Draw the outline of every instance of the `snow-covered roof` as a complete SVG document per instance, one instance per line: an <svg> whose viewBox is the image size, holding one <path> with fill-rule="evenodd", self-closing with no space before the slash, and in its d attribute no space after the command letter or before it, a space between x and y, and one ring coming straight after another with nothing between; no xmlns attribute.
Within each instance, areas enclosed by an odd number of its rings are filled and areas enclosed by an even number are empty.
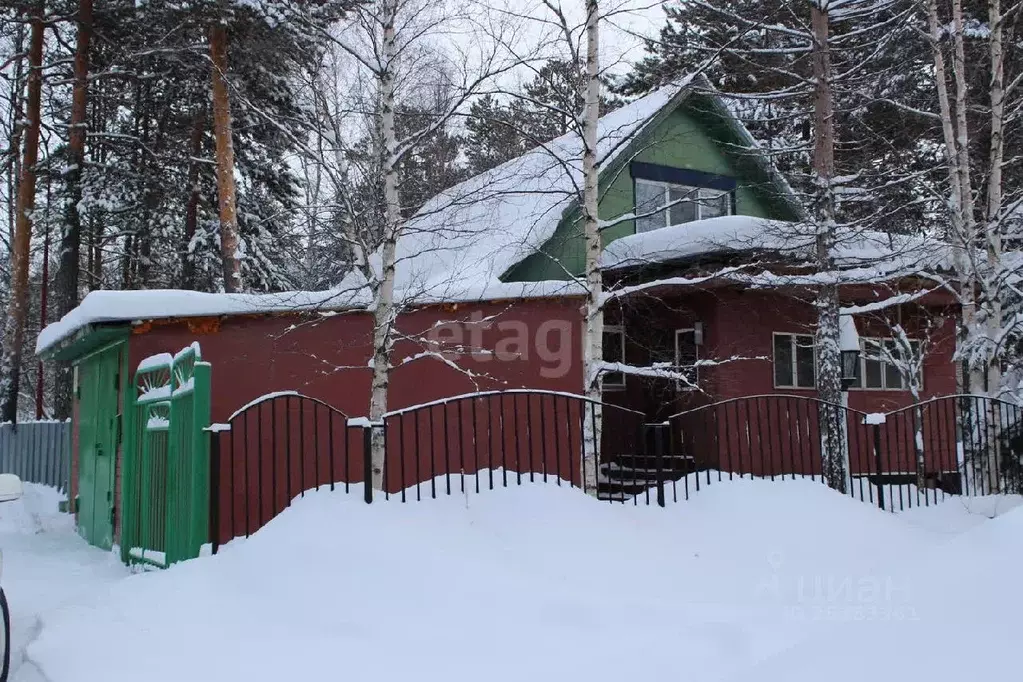
<svg viewBox="0 0 1023 682"><path fill-rule="evenodd" d="M812 259L816 248L813 227L808 224L765 219L752 216L732 215L690 222L623 237L609 244L603 252L601 262L604 269L611 270L642 266L648 264L676 262L723 254L759 252L781 256L788 265ZM950 268L951 246L937 240L865 230L843 237L841 230L834 250L837 266L858 278L879 280L913 272L935 272Z"/></svg>
<svg viewBox="0 0 1023 682"><path fill-rule="evenodd" d="M510 268L540 249L554 234L567 209L573 206L581 191L583 147L579 136L570 132L497 167L461 183L432 198L407 224L397 246L396 289L411 295L447 296L449 291L479 287L481 283L498 281ZM608 167L665 107L677 100L689 84L689 79L661 88L600 118L597 156L602 168Z"/></svg>
<svg viewBox="0 0 1023 682"><path fill-rule="evenodd" d="M433 197L406 225L397 245L395 299L407 303L552 296L579 293L583 290L573 281L506 283L500 279L511 267L539 249L553 235L563 215L578 196L582 180L582 142L577 134L566 134ZM37 354L45 351L87 325L107 322L199 316L304 311L332 311L368 306L368 292L360 273L354 270L337 288L323 292L292 292L269 294L215 294L170 290L128 291L98 291L90 293L76 309L41 332L37 344ZM612 162L660 111L678 98L689 84L689 79L659 89L600 118L598 156L604 166Z"/></svg>
<svg viewBox="0 0 1023 682"><path fill-rule="evenodd" d="M335 289L320 292L297 291L261 294L231 294L173 290L97 291L88 294L79 305L60 320L49 325L39 333L35 353L43 353L89 325L146 320L230 315L296 312L315 312L328 313L365 308L370 303L365 293ZM417 298L416 303L424 305L443 302L480 301L514 298L545 298L583 293L582 288L572 280L539 282L492 283L475 289L448 290L451 295L442 299L424 295Z"/></svg>

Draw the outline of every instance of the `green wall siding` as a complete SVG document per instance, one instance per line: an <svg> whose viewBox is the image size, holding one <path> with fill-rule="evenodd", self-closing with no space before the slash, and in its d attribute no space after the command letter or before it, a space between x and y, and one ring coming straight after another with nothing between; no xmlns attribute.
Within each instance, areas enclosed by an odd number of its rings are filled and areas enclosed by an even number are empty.
<svg viewBox="0 0 1023 682"><path fill-rule="evenodd" d="M788 218L770 202L770 193L778 190L765 188L766 180L744 166L740 157L726 152L727 146L717 140L728 138L711 116L699 109L699 98L691 97L685 104L669 114L625 156L631 160L732 177L737 180L735 203L737 213L767 218ZM505 279L509 281L534 281L567 279L570 275L581 274L584 266L581 229L576 210L562 222L542 253L531 255L511 270ZM634 183L628 166L620 169L607 169L601 183L600 215L606 221L634 210ZM634 221L629 221L604 231L604 244L635 232Z"/></svg>

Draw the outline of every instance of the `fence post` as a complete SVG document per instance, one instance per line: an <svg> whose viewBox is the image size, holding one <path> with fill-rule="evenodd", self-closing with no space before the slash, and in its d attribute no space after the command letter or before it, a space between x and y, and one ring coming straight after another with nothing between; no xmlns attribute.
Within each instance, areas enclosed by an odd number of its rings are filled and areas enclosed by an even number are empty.
<svg viewBox="0 0 1023 682"><path fill-rule="evenodd" d="M646 424L649 433L652 439L652 451L654 458L655 477L657 482L656 499L658 506L665 507L664 475L663 474L663 460L665 452L665 433L668 427L668 423Z"/></svg>
<svg viewBox="0 0 1023 682"><path fill-rule="evenodd" d="M873 431L874 451L877 476L878 500L880 509L885 510L883 483L881 473L882 466L881 447L881 423L875 421L872 423Z"/></svg>
<svg viewBox="0 0 1023 682"><path fill-rule="evenodd" d="M212 554L217 554L219 547L219 514L220 488L220 435L221 429L217 426L211 426L205 430L209 438L209 510L208 515L209 533Z"/></svg>

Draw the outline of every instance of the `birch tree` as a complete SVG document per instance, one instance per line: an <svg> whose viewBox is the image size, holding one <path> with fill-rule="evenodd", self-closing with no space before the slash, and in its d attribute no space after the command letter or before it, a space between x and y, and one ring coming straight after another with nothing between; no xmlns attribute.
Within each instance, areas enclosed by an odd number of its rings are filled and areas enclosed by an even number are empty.
<svg viewBox="0 0 1023 682"><path fill-rule="evenodd" d="M595 407L599 408L601 398L600 371L603 361L604 304L603 295L603 278L600 262L602 247L599 212L599 168L597 164L597 152L600 94L600 55L599 24L600 18L598 0L586 0L586 93L582 127L583 155L583 196L582 207L585 262L586 297L585 301L584 374L586 395L594 401ZM602 429L602 411L595 408L592 429L592 445L589 451L593 460L588 467L583 463L584 488L596 491L597 457Z"/></svg>
<svg viewBox="0 0 1023 682"><path fill-rule="evenodd" d="M410 205L422 199L402 197L402 169L413 155L419 154L434 134L456 117L464 115L471 99L490 86L494 78L514 67L516 60L498 52L504 38L501 22L481 22L476 3L434 5L423 0L376 0L353 9L350 21L325 36L356 76L348 78L349 92L340 94L313 87L316 106L315 141L304 148L331 187L339 219L337 228L351 254L357 282L349 287L366 295L372 319L369 416L372 425L372 485L382 487L385 451L381 421L388 410L390 381L394 367L404 362L392 356L396 341L402 337L397 327L398 314L410 307L418 292L406 286L396 289L398 243L407 232ZM429 92L443 94L431 113L416 109L419 124L401 118L404 107ZM461 44L440 37L460 32L465 42ZM368 154L362 141L371 140Z"/></svg>

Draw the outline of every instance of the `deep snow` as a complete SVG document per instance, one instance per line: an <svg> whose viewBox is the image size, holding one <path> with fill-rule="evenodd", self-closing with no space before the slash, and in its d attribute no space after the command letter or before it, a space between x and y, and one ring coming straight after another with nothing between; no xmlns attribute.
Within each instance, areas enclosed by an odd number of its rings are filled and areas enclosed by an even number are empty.
<svg viewBox="0 0 1023 682"><path fill-rule="evenodd" d="M96 581L91 593L43 616L43 628L27 652L52 682L196 680L516 680L613 680L646 678L788 682L792 680L861 680L871 677L961 681L967 671L1006 675L1013 665L1006 649L1023 602L1011 578L1022 557L1023 510L1005 498L977 501L972 507L955 500L902 515L888 514L809 482L735 481L706 489L693 499L664 509L600 504L571 489L534 485L407 504L394 501L364 505L359 493L310 492L249 540L234 541L218 555L112 582Z"/></svg>
<svg viewBox="0 0 1023 682"><path fill-rule="evenodd" d="M24 661L24 650L47 622L47 616L63 605L124 577L127 571L114 554L96 549L86 544L75 532L72 516L58 512L58 502L63 496L53 488L25 483L25 496L20 501L0 503L0 550L3 554L2 576L0 580L9 603L12 625L12 656L10 681L15 682L32 682L43 679L33 661Z"/></svg>

